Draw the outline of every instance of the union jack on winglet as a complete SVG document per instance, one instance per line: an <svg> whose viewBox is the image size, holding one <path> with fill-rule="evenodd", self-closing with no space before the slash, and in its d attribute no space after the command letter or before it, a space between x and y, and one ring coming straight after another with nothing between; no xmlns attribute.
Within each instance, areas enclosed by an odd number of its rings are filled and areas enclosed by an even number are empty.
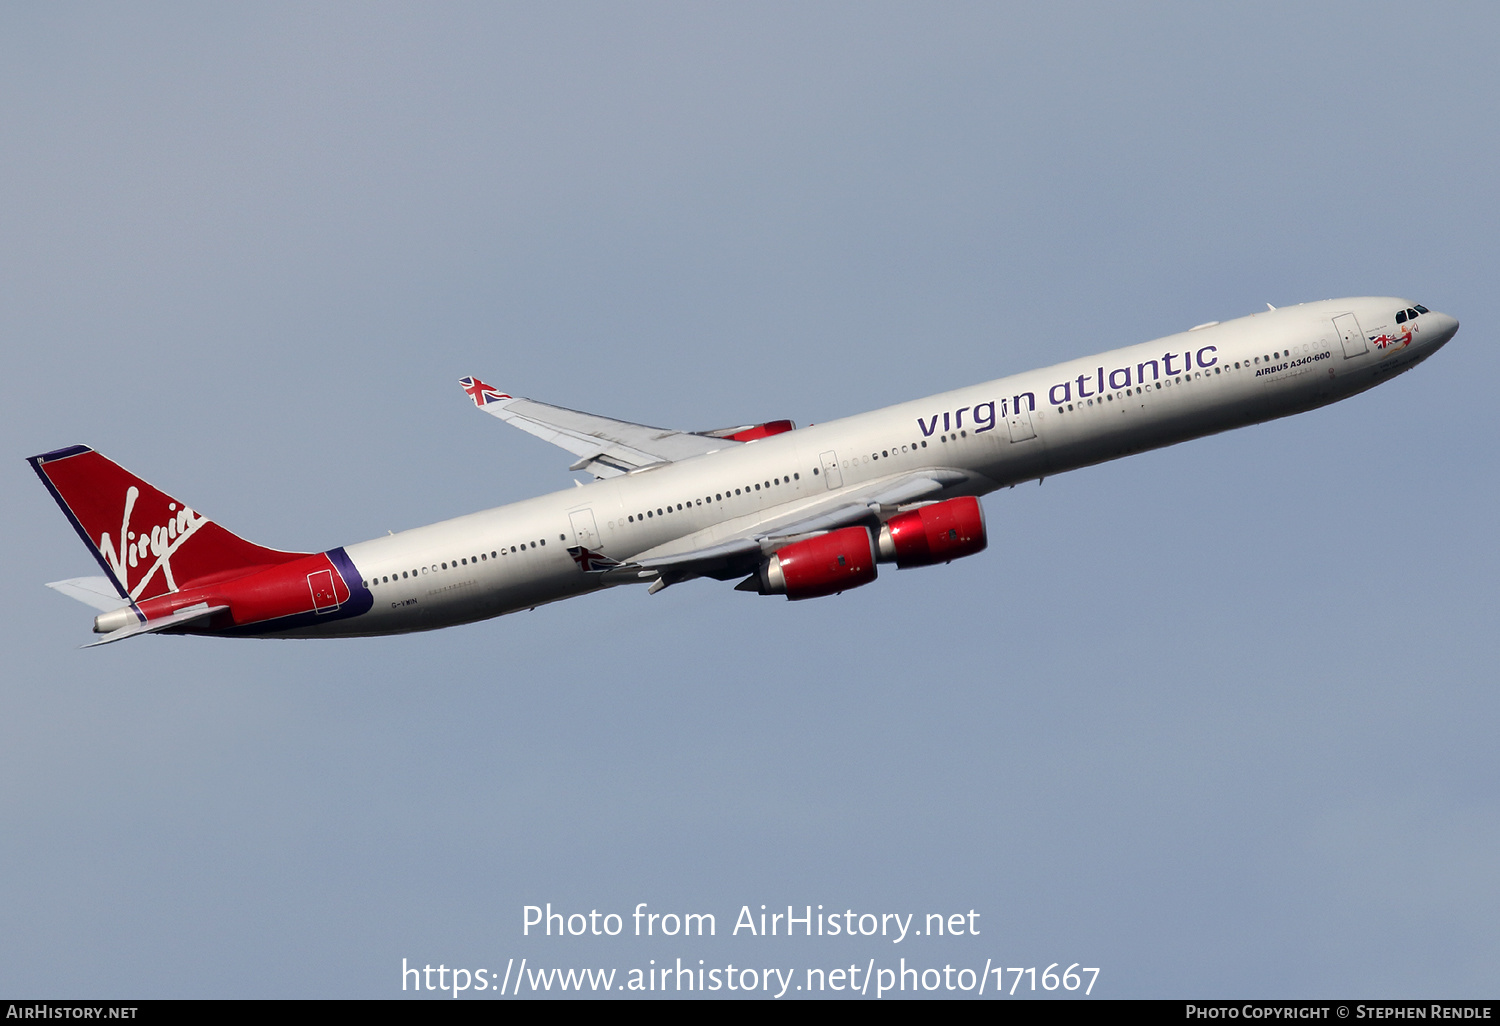
<svg viewBox="0 0 1500 1026"><path fill-rule="evenodd" d="M620 562L598 552L579 546L574 546L567 549L568 554L578 565L581 570L586 573L598 573L621 566Z"/></svg>
<svg viewBox="0 0 1500 1026"><path fill-rule="evenodd" d="M487 403L514 398L488 385L476 377L467 376L460 379L461 386L478 408Z"/></svg>

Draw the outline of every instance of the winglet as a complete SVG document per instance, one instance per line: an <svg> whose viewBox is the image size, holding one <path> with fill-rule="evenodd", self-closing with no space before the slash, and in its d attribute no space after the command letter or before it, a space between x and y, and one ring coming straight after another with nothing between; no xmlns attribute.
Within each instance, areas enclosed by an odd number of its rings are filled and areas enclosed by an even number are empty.
<svg viewBox="0 0 1500 1026"><path fill-rule="evenodd" d="M464 391L477 406L482 408L486 403L507 400L513 397L498 390L476 377L468 376L458 379Z"/></svg>

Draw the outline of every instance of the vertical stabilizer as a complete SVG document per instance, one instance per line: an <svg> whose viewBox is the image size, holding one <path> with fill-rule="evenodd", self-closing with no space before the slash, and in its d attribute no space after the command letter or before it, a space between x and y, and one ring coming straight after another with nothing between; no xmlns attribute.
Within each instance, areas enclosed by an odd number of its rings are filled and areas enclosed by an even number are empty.
<svg viewBox="0 0 1500 1026"><path fill-rule="evenodd" d="M249 542L220 527L185 504L150 485L88 447L79 445L32 457L28 460L123 597L133 604L180 590L195 581L236 575L299 558L305 554L268 549Z"/></svg>

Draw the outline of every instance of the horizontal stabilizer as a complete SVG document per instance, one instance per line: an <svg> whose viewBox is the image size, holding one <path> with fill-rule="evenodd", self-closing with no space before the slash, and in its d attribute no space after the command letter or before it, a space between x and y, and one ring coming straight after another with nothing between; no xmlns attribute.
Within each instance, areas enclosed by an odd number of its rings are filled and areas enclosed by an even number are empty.
<svg viewBox="0 0 1500 1026"><path fill-rule="evenodd" d="M179 627L208 618L218 613L230 609L227 605L210 605L203 603L177 611L169 616L124 627L108 633L98 640L80 647L94 647L138 635L158 632L170 628Z"/></svg>
<svg viewBox="0 0 1500 1026"><path fill-rule="evenodd" d="M100 611L111 611L128 604L128 600L121 596L119 589L108 577L83 577L67 580L47 583L46 586Z"/></svg>

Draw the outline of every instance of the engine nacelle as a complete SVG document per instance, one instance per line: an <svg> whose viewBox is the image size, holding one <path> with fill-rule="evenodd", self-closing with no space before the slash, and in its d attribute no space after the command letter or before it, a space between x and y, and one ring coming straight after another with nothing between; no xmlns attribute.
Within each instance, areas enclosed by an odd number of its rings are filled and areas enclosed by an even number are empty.
<svg viewBox="0 0 1500 1026"><path fill-rule="evenodd" d="M965 496L929 505L893 517L882 527L879 538L879 559L886 562L894 561L899 568L932 565L974 554L986 548L987 538L982 508L977 498Z"/></svg>
<svg viewBox="0 0 1500 1026"><path fill-rule="evenodd" d="M795 430L796 424L790 420L776 420L753 425L743 425L735 427L723 428L698 433L709 437L722 438L740 442L747 442Z"/></svg>
<svg viewBox="0 0 1500 1026"><path fill-rule="evenodd" d="M864 527L849 527L791 544L777 551L761 571L761 591L766 594L783 594L793 600L825 596L870 583L877 578L876 547L870 530Z"/></svg>

